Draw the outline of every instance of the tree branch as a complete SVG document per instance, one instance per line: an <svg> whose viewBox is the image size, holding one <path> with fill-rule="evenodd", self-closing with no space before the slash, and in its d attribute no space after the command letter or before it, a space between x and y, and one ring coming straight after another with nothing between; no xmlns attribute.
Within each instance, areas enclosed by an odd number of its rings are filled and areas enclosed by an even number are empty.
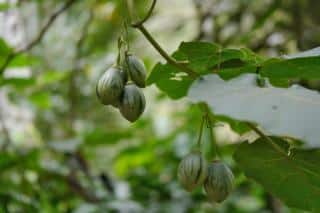
<svg viewBox="0 0 320 213"><path fill-rule="evenodd" d="M136 28L140 30L141 32L152 45L167 62L172 65L176 67L182 71L188 74L191 78L195 79L200 76L194 71L188 67L183 63L181 63L177 61L166 53L166 51L162 49L162 48L159 44L152 36L143 25L138 25Z"/></svg>
<svg viewBox="0 0 320 213"><path fill-rule="evenodd" d="M30 50L40 42L41 42L44 36L48 30L52 25L59 15L61 14L70 7L72 7L70 6L78 0L68 0L63 6L58 9L51 15L46 23L40 31L38 35L28 44L23 48L19 50L14 51L9 54L0 68L0 75L4 73L7 67L13 59L14 59L19 55Z"/></svg>
<svg viewBox="0 0 320 213"><path fill-rule="evenodd" d="M157 2L157 0L153 0L152 4L148 12L147 11L147 15L141 20L137 22L132 24L133 27L138 27L139 25L143 25L150 17L151 16Z"/></svg>
<svg viewBox="0 0 320 213"><path fill-rule="evenodd" d="M146 38L151 44L167 62L172 65L179 69L183 72L187 73L191 78L195 79L199 77L199 74L190 68L186 66L185 62L181 62L177 61L168 54L153 37L149 32L144 26L144 24L150 17L155 7L157 0L153 0L151 7L148 12L147 14L142 20L135 23L131 24L132 27L138 29ZM130 4L129 0L127 0L127 3L130 16L132 16Z"/></svg>

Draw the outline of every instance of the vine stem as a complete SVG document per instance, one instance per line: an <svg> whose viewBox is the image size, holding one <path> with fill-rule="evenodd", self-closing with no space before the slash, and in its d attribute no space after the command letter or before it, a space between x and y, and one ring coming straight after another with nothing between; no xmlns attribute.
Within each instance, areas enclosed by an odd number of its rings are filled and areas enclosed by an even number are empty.
<svg viewBox="0 0 320 213"><path fill-rule="evenodd" d="M0 67L0 75L4 73L7 67L13 59L14 59L21 54L30 50L40 42L41 42L44 36L48 30L59 16L61 14L70 7L73 6L71 5L77 1L78 0L68 0L63 6L59 8L54 12L52 14L49 18L45 25L42 28L36 37L22 49L11 52L6 58L4 62Z"/></svg>
<svg viewBox="0 0 320 213"><path fill-rule="evenodd" d="M186 62L181 62L177 61L166 52L154 38L145 27L144 24L151 16L157 2L157 0L153 0L152 4L146 16L141 20L135 23L130 24L132 27L138 29L145 37L150 43L159 53L168 63L174 66L183 72L187 73L190 78L195 79L201 76L196 72L190 68L186 66ZM130 17L133 14L131 10L133 9L130 0L127 0L127 3Z"/></svg>
<svg viewBox="0 0 320 213"><path fill-rule="evenodd" d="M286 157L287 155L287 153L277 144L269 137L266 135L253 124L249 122L245 122L247 126L255 132L261 137L265 139L267 143L269 143L274 149L280 153L285 155Z"/></svg>
<svg viewBox="0 0 320 213"><path fill-rule="evenodd" d="M131 25L134 27L137 27L144 24L151 16L157 2L157 0L153 0L152 4L146 16L141 20Z"/></svg>
<svg viewBox="0 0 320 213"><path fill-rule="evenodd" d="M188 74L191 78L195 79L199 77L199 74L198 74L194 71L185 65L185 62L180 63L170 56L169 55L159 44L148 31L144 26L145 25L138 25L136 28L140 30L141 32L152 45L167 62L172 65L176 67L182 71Z"/></svg>

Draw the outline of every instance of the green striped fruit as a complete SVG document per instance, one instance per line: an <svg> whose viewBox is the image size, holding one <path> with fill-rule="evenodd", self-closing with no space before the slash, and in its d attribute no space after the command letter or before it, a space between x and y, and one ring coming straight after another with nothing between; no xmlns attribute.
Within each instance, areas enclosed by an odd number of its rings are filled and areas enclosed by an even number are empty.
<svg viewBox="0 0 320 213"><path fill-rule="evenodd" d="M124 84L126 84L128 80L128 74L126 70L121 70L120 73L122 77Z"/></svg>
<svg viewBox="0 0 320 213"><path fill-rule="evenodd" d="M144 111L145 107L145 98L143 93L138 87L133 84L129 84L125 86L121 101L119 108L119 109L121 113L128 121L133 122L137 120L141 115Z"/></svg>
<svg viewBox="0 0 320 213"><path fill-rule="evenodd" d="M207 174L207 163L203 156L202 156L200 152L192 152L185 157L183 158L178 167L178 179L181 184L186 190L190 192L196 187L202 184L206 178Z"/></svg>
<svg viewBox="0 0 320 213"><path fill-rule="evenodd" d="M220 203L226 199L233 189L234 183L234 176L232 172L229 167L222 162L218 161L215 161L208 165L208 175L206 180L204 184L204 188L210 200Z"/></svg>
<svg viewBox="0 0 320 213"><path fill-rule="evenodd" d="M146 69L144 63L138 58L130 54L129 53L126 57L126 67L129 75L132 81L139 87L143 88L145 87L146 77Z"/></svg>
<svg viewBox="0 0 320 213"><path fill-rule="evenodd" d="M123 75L121 74L122 70L120 68L116 67L111 67L102 75L97 84L96 88L96 92L99 99L102 104L109 105L109 104L113 105L117 105L124 88L124 84L125 84Z"/></svg>

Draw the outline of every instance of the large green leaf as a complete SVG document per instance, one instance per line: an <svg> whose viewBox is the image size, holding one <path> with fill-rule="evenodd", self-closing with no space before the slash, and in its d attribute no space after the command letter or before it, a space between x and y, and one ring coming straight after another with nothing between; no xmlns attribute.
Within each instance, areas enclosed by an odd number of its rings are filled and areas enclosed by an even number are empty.
<svg viewBox="0 0 320 213"><path fill-rule="evenodd" d="M253 179L264 186L267 191L280 198L286 204L291 207L317 212L320 212L320 204L319 200L320 194L320 149L310 150L302 150L290 149L290 156L282 154L275 149L261 138L252 144L245 143L241 144L237 151L235 152L234 157L239 166L244 172L246 176ZM284 141L278 138L271 138L275 141L282 147L285 152L288 152L288 144Z"/></svg>
<svg viewBox="0 0 320 213"><path fill-rule="evenodd" d="M270 78L283 79L292 79L296 78L313 79L320 79L320 56L316 56L314 57L293 58L291 59L271 59L266 62L262 65L261 72L262 75Z"/></svg>
<svg viewBox="0 0 320 213"><path fill-rule="evenodd" d="M204 77L194 83L190 89L188 95L193 102L206 102L214 113L219 114L226 115L239 120L246 121L252 121L258 123L265 130L273 135L294 137L305 141L307 146L314 147L320 147L320 141L319 143L320 134L318 126L320 122L320 93L298 86L294 86L289 88L277 88L272 86L266 81L266 87L261 88L257 84L257 76L253 74L246 74L228 81L222 80L219 76L211 74Z"/></svg>
<svg viewBox="0 0 320 213"><path fill-rule="evenodd" d="M283 79L293 79L297 78L310 79L320 79L320 47L319 47L290 55L286 55L280 58L271 59L262 64L261 70L261 74L265 76L270 78Z"/></svg>
<svg viewBox="0 0 320 213"><path fill-rule="evenodd" d="M173 58L179 61L187 61L189 62L187 66L192 69L197 73L201 75L211 73L216 70L219 73L226 78L234 77L244 72L255 72L256 67L252 65L261 60L252 52L246 49L228 49L230 48L223 49L216 44L204 42L183 42L178 49L173 55ZM154 68L148 78L147 83L149 85L155 83L159 89L166 93L170 98L177 99L185 96L194 79L192 79L176 67L169 64L164 64L158 63ZM233 62L237 62L235 66Z"/></svg>

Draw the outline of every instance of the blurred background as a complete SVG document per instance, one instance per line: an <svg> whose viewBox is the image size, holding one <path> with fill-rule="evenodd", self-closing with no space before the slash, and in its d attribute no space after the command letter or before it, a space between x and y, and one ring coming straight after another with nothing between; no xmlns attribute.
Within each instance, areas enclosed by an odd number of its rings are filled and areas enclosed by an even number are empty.
<svg viewBox="0 0 320 213"><path fill-rule="evenodd" d="M123 20L128 15L123 0L78 0L57 17L44 36L31 50L16 57L0 76L0 212L71 212L78 213L101 212L182 212L302 212L287 207L257 184L247 179L236 166L232 158L232 153L240 142L247 138L248 130L236 122L221 117L221 123L214 128L215 138L223 154L223 160L231 166L236 176L236 188L230 197L221 205L208 202L201 188L189 194L177 183L176 172L178 163L195 145L201 118L201 111L186 100L171 100L153 86L144 89L147 105L143 117L133 124L123 119L117 109L99 104L95 92L95 84L104 71L114 63L117 53L117 38L123 31ZM202 40L218 43L225 47L247 47L265 56L278 56L316 47L320 41L320 5L318 0L162 0L157 3L153 16L147 21L146 26L162 46L171 54L182 41ZM68 1L59 0L0 0L0 64L3 64L10 52L24 47L36 38L51 15ZM131 51L144 60L149 72L158 61L165 62L139 32L130 28L129 33ZM151 0L134 0L136 13L143 17L151 4ZM211 154L207 130L203 142L206 152Z"/></svg>

